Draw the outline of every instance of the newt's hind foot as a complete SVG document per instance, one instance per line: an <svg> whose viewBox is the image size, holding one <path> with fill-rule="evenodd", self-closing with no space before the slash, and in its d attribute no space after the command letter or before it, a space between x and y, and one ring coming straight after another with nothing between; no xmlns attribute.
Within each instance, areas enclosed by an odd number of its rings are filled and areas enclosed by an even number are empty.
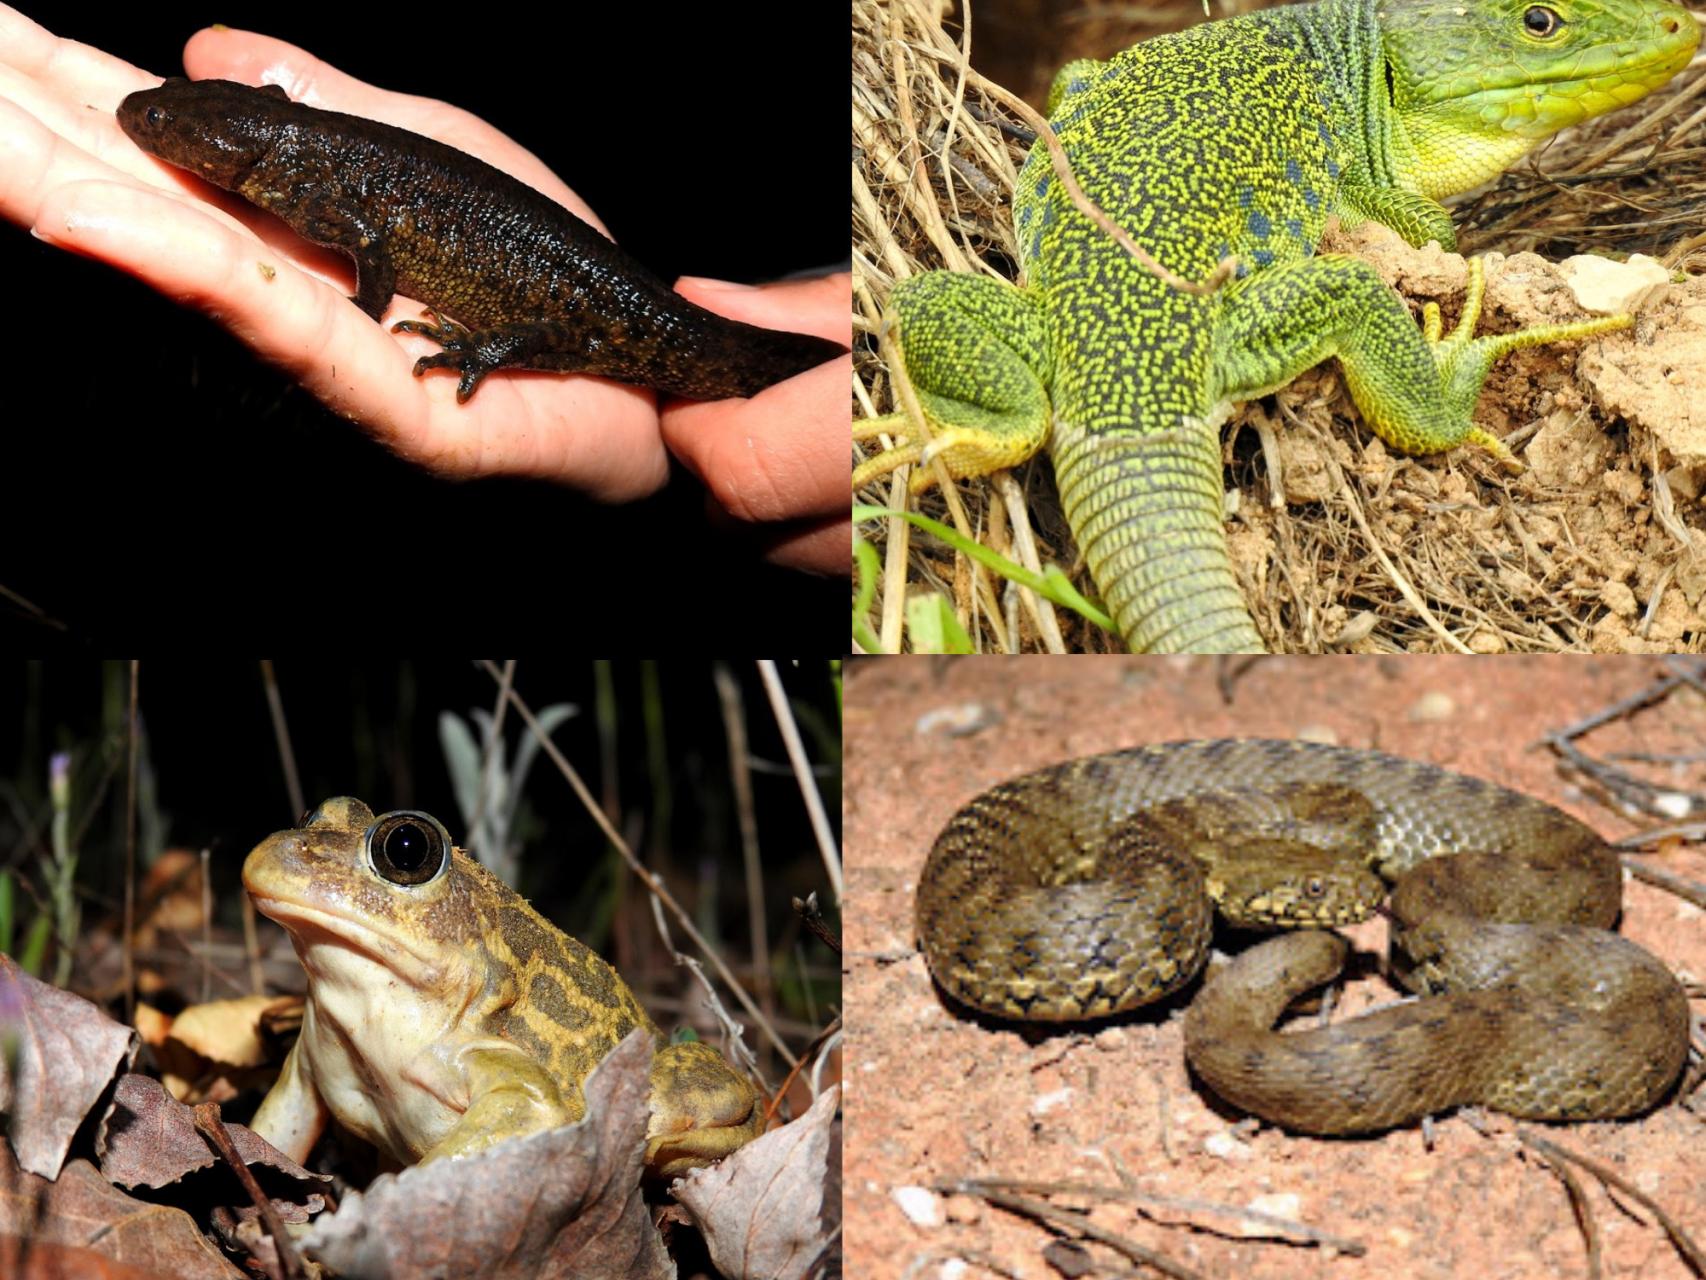
<svg viewBox="0 0 1706 1280"><path fill-rule="evenodd" d="M461 375L457 390L457 403L464 403L470 398L485 375L502 364L503 360L495 354L486 350L478 335L435 310L429 308L425 313L435 322L431 325L418 321L399 321L392 326L392 331L416 333L440 343L443 351L418 358L412 370L414 376L419 377L428 369L446 367L459 371Z"/></svg>

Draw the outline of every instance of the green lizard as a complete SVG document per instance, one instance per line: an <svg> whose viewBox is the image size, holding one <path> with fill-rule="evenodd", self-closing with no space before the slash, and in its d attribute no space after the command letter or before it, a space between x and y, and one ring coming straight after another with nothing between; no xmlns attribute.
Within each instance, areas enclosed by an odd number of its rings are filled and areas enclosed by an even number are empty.
<svg viewBox="0 0 1706 1280"><path fill-rule="evenodd" d="M1135 651L1259 652L1263 644L1240 594L1225 548L1220 427L1232 403L1272 392L1332 354L1339 357L1351 395L1374 430L1402 451L1426 454L1472 444L1510 461L1502 441L1472 424L1471 411L1493 361L1518 347L1599 335L1634 323L1622 315L1477 339L1482 264L1471 261L1469 294L1457 329L1442 339L1436 306L1419 329L1400 297L1364 262L1316 251L1328 216L1383 222L1412 244L1456 248L1453 226L1439 199L1488 180L1559 129L1632 102L1664 84L1691 60L1701 31L1686 9L1657 0L1320 0L1210 23L1143 43L1103 63L1072 63L1057 78L1046 109L1083 192L1166 268L1200 282L1227 256L1238 260L1236 278L1206 297L1169 288L1071 204L1039 140L1018 177L1014 213L1026 284L937 271L900 281L887 307L931 432L925 443L898 413L855 424L856 440L890 432L898 443L854 469L855 489L903 464L941 460L955 479L988 474L1050 448L1066 518L1124 640ZM915 493L935 480L923 464L911 476Z"/></svg>

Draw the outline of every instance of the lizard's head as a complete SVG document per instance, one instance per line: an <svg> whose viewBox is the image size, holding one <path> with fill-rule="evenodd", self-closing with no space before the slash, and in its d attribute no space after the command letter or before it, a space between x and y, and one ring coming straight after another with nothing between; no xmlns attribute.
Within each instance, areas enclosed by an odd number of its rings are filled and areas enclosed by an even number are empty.
<svg viewBox="0 0 1706 1280"><path fill-rule="evenodd" d="M1665 0L1379 0L1378 17L1384 40L1387 84L1396 123L1413 153L1413 170L1407 175L1424 195L1437 198L1465 190L1487 180L1560 129L1629 104L1666 83L1689 62L1701 39L1700 26L1687 10Z"/></svg>

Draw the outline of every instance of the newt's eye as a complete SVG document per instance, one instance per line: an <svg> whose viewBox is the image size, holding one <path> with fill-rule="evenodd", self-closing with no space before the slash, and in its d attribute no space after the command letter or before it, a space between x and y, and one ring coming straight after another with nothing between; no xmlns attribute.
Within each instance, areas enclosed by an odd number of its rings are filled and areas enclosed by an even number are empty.
<svg viewBox="0 0 1706 1280"><path fill-rule="evenodd" d="M423 884L437 877L448 863L451 843L445 828L429 815L414 811L398 811L381 816L366 833L366 847L371 865L380 876L393 883L408 886Z"/></svg>
<svg viewBox="0 0 1706 1280"><path fill-rule="evenodd" d="M158 107L149 107L147 111L143 112L143 119L147 120L150 125L159 125L166 117L166 113Z"/></svg>
<svg viewBox="0 0 1706 1280"><path fill-rule="evenodd" d="M1542 39L1550 37L1557 33L1563 26L1563 20L1557 12L1549 7L1536 5L1529 8L1525 11L1523 20L1526 32L1531 36Z"/></svg>

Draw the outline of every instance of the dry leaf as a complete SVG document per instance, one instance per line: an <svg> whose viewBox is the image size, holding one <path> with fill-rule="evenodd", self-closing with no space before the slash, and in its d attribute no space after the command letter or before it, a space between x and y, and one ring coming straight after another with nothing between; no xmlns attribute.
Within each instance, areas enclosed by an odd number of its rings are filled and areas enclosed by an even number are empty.
<svg viewBox="0 0 1706 1280"><path fill-rule="evenodd" d="M32 1251L39 1246L84 1248L103 1258L177 1280L241 1280L242 1273L215 1249L184 1210L138 1201L111 1186L92 1165L81 1159L70 1162L56 1182L19 1171L6 1144L0 1141L0 1235L28 1237ZM64 1272L68 1275L99 1276L102 1272L91 1268ZM11 1274L4 1255L0 1255L0 1272Z"/></svg>
<svg viewBox="0 0 1706 1280"><path fill-rule="evenodd" d="M120 1078L112 1106L96 1132L96 1152L101 1158L101 1170L111 1181L127 1188L140 1185L156 1188L174 1183L190 1172L222 1162L195 1127L192 1108L169 1097L158 1080L133 1073ZM226 1128L245 1164L266 1166L305 1183L329 1182L328 1176L310 1173L243 1125L227 1123Z"/></svg>
<svg viewBox="0 0 1706 1280"><path fill-rule="evenodd" d="M672 1186L677 1199L692 1212L706 1239L713 1260L729 1280L802 1280L840 1239L840 1139L838 1119L840 1085L826 1089L804 1116L747 1144L717 1166L695 1170Z"/></svg>
<svg viewBox="0 0 1706 1280"><path fill-rule="evenodd" d="M22 1168L50 1179L56 1177L75 1133L121 1066L128 1066L134 1058L139 1042L134 1031L114 1021L85 999L42 982L21 971L9 957L0 954L0 1043L6 1046L0 1057L0 1111L10 1117L9 1136Z"/></svg>

